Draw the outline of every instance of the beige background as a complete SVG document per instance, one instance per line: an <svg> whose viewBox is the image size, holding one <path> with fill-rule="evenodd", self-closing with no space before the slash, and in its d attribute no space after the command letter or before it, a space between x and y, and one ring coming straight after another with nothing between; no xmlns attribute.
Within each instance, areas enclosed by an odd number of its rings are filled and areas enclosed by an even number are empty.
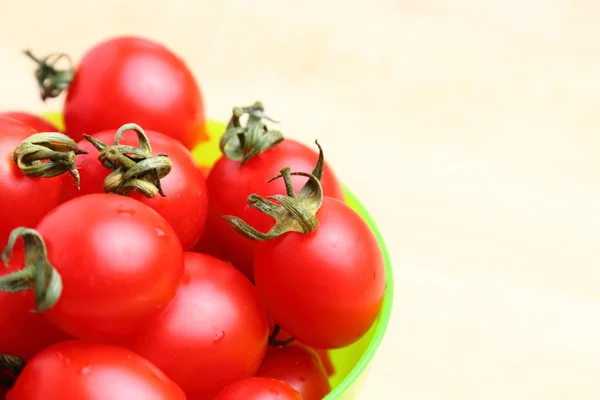
<svg viewBox="0 0 600 400"><path fill-rule="evenodd" d="M210 116L226 118L232 106L261 99L288 135L310 143L318 136L341 178L361 197L378 221L392 251L396 282L396 300L392 323L363 394L368 399L399 398L410 399L600 399L600 210L600 39L600 3L592 0L489 0L261 1L169 1L67 0L12 2L0 0L0 108L42 109L31 74L33 66L18 52L28 46L41 53L65 50L77 59L88 46L103 38L120 33L139 33L162 41L186 58L202 84ZM52 101L45 108L59 108L62 101Z"/></svg>

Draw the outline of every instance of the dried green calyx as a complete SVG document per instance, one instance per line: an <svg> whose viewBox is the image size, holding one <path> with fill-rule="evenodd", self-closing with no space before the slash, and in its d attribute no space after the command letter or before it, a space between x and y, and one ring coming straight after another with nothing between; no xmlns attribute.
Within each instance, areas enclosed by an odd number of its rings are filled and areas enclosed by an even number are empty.
<svg viewBox="0 0 600 400"><path fill-rule="evenodd" d="M52 266L48 260L46 246L43 238L36 230L23 227L19 227L14 229L11 233L7 244L0 256L6 268L9 268L9 262L12 256L13 249L18 239L23 238L24 244L25 266L23 269L0 277L0 291L11 292L17 292L29 290L34 290L36 311L41 313L49 309L56 304L62 292L62 278L56 269Z"/></svg>
<svg viewBox="0 0 600 400"><path fill-rule="evenodd" d="M267 120L272 122L276 122L264 114L264 106L259 102L255 102L252 106L246 107L234 107L232 114L226 130L220 140L220 148L223 154L230 160L239 161L239 166L241 166L253 157L281 142L284 138L281 131L271 130L264 124L263 120ZM245 115L247 115L247 122L243 126L241 119Z"/></svg>
<svg viewBox="0 0 600 400"><path fill-rule="evenodd" d="M163 197L167 197L162 190L160 180L169 174L173 165L167 155L161 154L153 156L149 140L143 129L136 124L130 123L122 126L116 133L114 145L110 146L88 135L83 135L99 152L98 158L104 167L112 171L104 180L104 189L107 193L126 194L137 190L149 199L159 194ZM120 144L121 137L127 130L133 130L137 135L139 142L138 147L124 145Z"/></svg>
<svg viewBox="0 0 600 400"><path fill-rule="evenodd" d="M315 141L319 149L319 156L318 161L312 173L298 172L291 172L289 168L283 168L280 172L281 174L269 180L269 182L282 177L286 187L286 195L275 195L264 198L256 194L250 195L247 200L248 205L272 217L275 221L274 226L266 233L261 232L254 228L238 217L234 216L224 216L231 226L239 233L251 239L259 241L269 240L280 236L287 232L309 233L315 230L319 224L316 215L323 201L323 193L320 181L322 177L324 161L322 147ZM295 193L291 177L293 175L306 176L308 180L298 194Z"/></svg>
<svg viewBox="0 0 600 400"><path fill-rule="evenodd" d="M35 75L39 86L41 99L44 101L48 98L53 98L57 97L65 90L69 87L73 79L75 72L71 60L68 55L61 53L55 53L40 59L33 55L30 50L25 50L23 53L36 63L38 67L36 70ZM66 60L69 68L62 70L55 68L55 65L62 60Z"/></svg>
<svg viewBox="0 0 600 400"><path fill-rule="evenodd" d="M74 140L64 134L56 132L45 132L33 134L22 142L13 154L13 159L21 171L27 176L33 178L41 177L44 178L54 177L62 174L68 171L73 177L79 189L80 177L75 164L76 155L83 154L87 154L87 152L79 148Z"/></svg>

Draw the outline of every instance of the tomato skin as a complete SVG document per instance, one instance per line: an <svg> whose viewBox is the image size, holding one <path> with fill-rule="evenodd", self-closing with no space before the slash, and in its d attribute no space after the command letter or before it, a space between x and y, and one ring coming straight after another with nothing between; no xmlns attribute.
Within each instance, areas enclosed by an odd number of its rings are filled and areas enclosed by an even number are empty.
<svg viewBox="0 0 600 400"><path fill-rule="evenodd" d="M36 132L28 126L16 120L10 118L0 117L0 246L3 250L11 230L19 226L34 226L49 211L58 205L62 182L60 177L48 178L29 178L20 171L13 159L13 154L22 141Z"/></svg>
<svg viewBox="0 0 600 400"><path fill-rule="evenodd" d="M131 193L130 196L142 202L155 210L169 222L177 234L185 251L191 249L198 241L205 227L208 207L208 194L205 177L187 149L171 138L156 131L145 131L152 147L153 154L167 154L172 163L172 168L169 174L161 180L161 185L166 197L158 195L153 198L147 198L139 193ZM83 140L77 145L89 153L78 156L76 163L81 177L81 186L79 191L72 180L67 180L67 175L63 179L63 187L61 197L62 202L82 195L94 193L104 193L103 181L110 172L98 160L99 151L90 144L87 140ZM107 144L113 145L116 130L107 130L93 135L93 137ZM138 146L138 141L134 132L126 132L121 139L120 144Z"/></svg>
<svg viewBox="0 0 600 400"><path fill-rule="evenodd" d="M4 117L11 118L20 122L21 122L30 127L36 132L59 132L58 128L53 124L49 121L37 115L25 112L20 112L16 111L14 112L8 112L0 113L0 117Z"/></svg>
<svg viewBox="0 0 600 400"><path fill-rule="evenodd" d="M125 123L135 122L145 128L158 131L180 141L186 148L190 149L201 140L205 140L204 124L205 120L203 99L197 82L184 61L165 46L144 38L131 36L119 36L100 42L86 52L81 59L76 69L74 78L69 88L64 107L64 118L67 134L77 141L83 139L82 135L109 129L117 129Z"/></svg>
<svg viewBox="0 0 600 400"><path fill-rule="evenodd" d="M52 344L72 338L51 324L40 314L32 312L35 307L32 293L28 291L24 292L11 293L0 291L0 336L0 354L7 354L16 356L26 361L30 359L33 355ZM15 251L9 263L9 269L2 268L0 276L20 270L23 266L22 248Z"/></svg>
<svg viewBox="0 0 600 400"><path fill-rule="evenodd" d="M379 312L386 287L384 262L377 240L361 217L348 206L336 199L324 197L322 205L316 216L320 223L316 230L307 234L291 232L274 239L258 243L255 254L255 281L257 289L270 316L289 334L304 344L314 348L326 349L343 347L353 343L365 334L375 320Z"/></svg>
<svg viewBox="0 0 600 400"><path fill-rule="evenodd" d="M7 400L112 400L133 399L156 400L187 400L184 392L169 378L155 366L142 357L127 349L109 344L73 340L59 343L45 349L30 360L19 376L14 386L7 394Z"/></svg>
<svg viewBox="0 0 600 400"><path fill-rule="evenodd" d="M210 399L225 386L239 380L253 376L260 365L266 351L268 335L267 317L253 286L238 270L223 261L205 254L186 252L184 256L185 262L185 273L177 294L170 306L140 334L128 341L128 346L155 364L178 384L186 393L189 399Z"/></svg>
<svg viewBox="0 0 600 400"><path fill-rule="evenodd" d="M275 379L260 377L254 377L239 381L227 387L218 394L213 400L303 400L299 393L283 382Z"/></svg>
<svg viewBox="0 0 600 400"><path fill-rule="evenodd" d="M43 315L58 328L78 338L110 341L132 335L158 314L173 299L183 273L183 254L180 242L170 225L156 212L142 203L125 196L106 194L92 194L74 199L60 205L42 219L36 229L44 237L47 247L49 260L62 276L63 292L57 303Z"/></svg>
<svg viewBox="0 0 600 400"><path fill-rule="evenodd" d="M319 359L318 355L312 350L302 345L295 344L281 347L269 347L256 376L266 377L281 380L298 392L303 400L321 400L332 390L325 370Z"/></svg>
<svg viewBox="0 0 600 400"><path fill-rule="evenodd" d="M239 168L238 163L223 157L217 161L209 174L207 182L210 195L207 228L210 234L214 235L222 247L236 249L229 254L230 261L248 277L253 280L253 255L256 242L246 238L235 232L221 216L228 215L238 216L257 229L265 231L273 224L273 219L246 205L249 194L256 193L264 197L275 194L285 194L285 185L282 178L267 184L267 180L279 175L281 168L290 167L292 171L312 172L319 154L307 146L291 139L285 139L283 142L253 158ZM329 165L325 162L322 182L323 194L343 200L344 196L342 188ZM308 178L300 176L292 176L296 193L300 190Z"/></svg>

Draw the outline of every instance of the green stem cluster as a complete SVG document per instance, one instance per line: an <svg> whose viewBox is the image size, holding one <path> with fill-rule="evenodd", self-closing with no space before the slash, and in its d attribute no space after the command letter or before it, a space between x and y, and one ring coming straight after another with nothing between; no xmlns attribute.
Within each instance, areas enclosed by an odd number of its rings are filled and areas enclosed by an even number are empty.
<svg viewBox="0 0 600 400"><path fill-rule="evenodd" d="M269 182L281 178L285 181L286 195L275 195L264 198L257 194L251 194L246 201L248 205L272 217L276 222L268 232L261 232L248 224L240 218L235 216L223 216L236 231L246 237L258 241L263 241L273 239L282 235L287 232L309 233L315 230L319 224L316 215L323 201L323 193L320 181L322 177L324 160L321 145L316 141L319 151L319 157L316 165L312 173L300 172L291 172L289 168L283 168L279 175L269 180ZM291 177L293 174L308 177L307 181L298 194L295 193Z"/></svg>
<svg viewBox="0 0 600 400"><path fill-rule="evenodd" d="M13 154L13 159L21 171L28 177L34 178L41 177L45 178L54 177L62 174L68 171L73 177L79 189L80 184L80 176L75 164L76 156L80 154L87 154L87 152L79 148L74 140L64 134L56 132L45 132L31 135L20 144Z"/></svg>
<svg viewBox="0 0 600 400"><path fill-rule="evenodd" d="M104 190L108 193L127 194L135 190L150 198L159 194L163 197L167 197L162 189L160 180L169 174L173 165L167 155L161 154L153 156L149 140L143 129L136 124L130 123L122 126L116 133L114 145L110 146L88 135L83 135L99 152L98 158L104 167L112 172L104 179ZM120 141L123 133L132 129L137 135L139 143L138 147L121 145Z"/></svg>
<svg viewBox="0 0 600 400"><path fill-rule="evenodd" d="M72 65L72 62L68 55L61 53L55 53L40 59L33 55L30 50L25 50L23 53L37 64L37 68L35 74L40 91L41 98L44 102L47 98L53 98L57 97L65 90L69 87L74 77L75 71ZM54 66L62 60L66 60L69 66L67 69L59 70Z"/></svg>
<svg viewBox="0 0 600 400"><path fill-rule="evenodd" d="M52 266L48 260L46 245L43 238L36 230L23 227L19 227L14 229L11 233L7 244L0 256L6 268L8 268L14 247L18 239L22 238L24 242L25 268L17 271L0 277L0 290L7 292L17 292L29 290L33 290L35 298L36 311L40 313L46 311L55 305L59 298L62 292L62 278L56 269Z"/></svg>
<svg viewBox="0 0 600 400"><path fill-rule="evenodd" d="M229 159L235 161L239 161L240 167L253 157L283 141L284 137L280 131L271 130L262 122L265 120L276 122L264 114L264 107L261 102L256 102L248 107L234 107L225 132L220 140L220 148L223 154ZM242 123L242 117L246 115L248 120L244 126Z"/></svg>

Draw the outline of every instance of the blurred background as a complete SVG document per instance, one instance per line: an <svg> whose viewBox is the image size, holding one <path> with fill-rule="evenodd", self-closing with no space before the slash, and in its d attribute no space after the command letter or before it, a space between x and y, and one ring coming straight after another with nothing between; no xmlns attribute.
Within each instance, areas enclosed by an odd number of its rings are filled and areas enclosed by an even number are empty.
<svg viewBox="0 0 600 400"><path fill-rule="evenodd" d="M63 98L41 103L33 76L34 65L20 53L26 47L41 55L63 51L76 60L96 42L118 34L137 34L162 42L183 57L194 71L203 92L209 117L227 119L232 106L261 100L286 135L310 144L318 137L338 175L359 197L377 220L390 248L395 271L396 289L393 318L364 390L363 399L600 399L600 250L600 156L600 121L597 110L600 99L600 2L579 0L395 0L217 1L65 0L14 2L1 0L0 27L0 109L55 110L61 108Z"/></svg>

